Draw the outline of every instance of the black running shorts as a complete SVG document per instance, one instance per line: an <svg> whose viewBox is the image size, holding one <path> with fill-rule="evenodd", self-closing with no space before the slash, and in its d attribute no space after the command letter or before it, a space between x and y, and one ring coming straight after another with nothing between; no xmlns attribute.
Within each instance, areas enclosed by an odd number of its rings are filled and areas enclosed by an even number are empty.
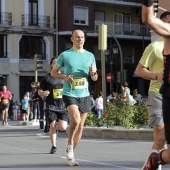
<svg viewBox="0 0 170 170"><path fill-rule="evenodd" d="M90 96L78 98L68 96L64 95L63 94L63 99L65 103L66 108L71 105L77 105L80 111L80 112L85 113L91 112L91 101Z"/></svg>
<svg viewBox="0 0 170 170"><path fill-rule="evenodd" d="M49 123L50 123L54 121L57 121L58 119L63 120L67 122L68 122L68 117L69 119L67 111L61 113L59 112L52 111L48 109L47 108L45 112L46 112L47 119L48 117Z"/></svg>
<svg viewBox="0 0 170 170"><path fill-rule="evenodd" d="M9 109L9 104L2 104L1 106L1 110L4 111L5 109Z"/></svg>
<svg viewBox="0 0 170 170"><path fill-rule="evenodd" d="M163 112L163 118L164 122L165 136L167 143L168 144L170 144L170 105L169 107L170 103L170 98L164 97L163 98L162 104Z"/></svg>

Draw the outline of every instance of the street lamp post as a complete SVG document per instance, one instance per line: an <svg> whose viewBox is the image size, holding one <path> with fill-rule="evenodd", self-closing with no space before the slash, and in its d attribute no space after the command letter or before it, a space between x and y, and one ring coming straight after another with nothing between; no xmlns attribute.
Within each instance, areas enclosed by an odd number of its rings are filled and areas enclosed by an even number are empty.
<svg viewBox="0 0 170 170"><path fill-rule="evenodd" d="M111 75L110 88L110 92L113 92L113 78L114 80L113 73L113 62L116 57L116 54L118 54L118 46L115 44L111 45L110 43L110 45L106 51L105 50L105 55L106 55L110 63L110 71Z"/></svg>
<svg viewBox="0 0 170 170"><path fill-rule="evenodd" d="M122 49L119 42L116 37L112 34L108 32L108 35L114 39L116 43L117 47L118 45L118 50L120 54L120 78L121 84L124 80L123 67L123 56Z"/></svg>

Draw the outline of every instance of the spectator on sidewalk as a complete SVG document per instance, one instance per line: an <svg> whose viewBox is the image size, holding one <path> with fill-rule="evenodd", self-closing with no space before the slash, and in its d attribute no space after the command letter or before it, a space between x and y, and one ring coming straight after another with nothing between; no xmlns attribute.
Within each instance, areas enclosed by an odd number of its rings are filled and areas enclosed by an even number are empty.
<svg viewBox="0 0 170 170"><path fill-rule="evenodd" d="M136 101L130 93L130 89L129 89L127 81L126 83L125 81L122 85L122 96L127 105L133 105L137 103Z"/></svg>
<svg viewBox="0 0 170 170"><path fill-rule="evenodd" d="M101 91L98 95L98 97L95 102L97 113L97 118L100 119L102 117L103 113L103 95Z"/></svg>
<svg viewBox="0 0 170 170"><path fill-rule="evenodd" d="M142 100L142 95L138 93L138 90L136 88L133 92L133 98L138 102L135 104L139 104Z"/></svg>
<svg viewBox="0 0 170 170"><path fill-rule="evenodd" d="M28 113L28 121L32 119L31 118L33 117L33 111L31 110L33 110L31 105L30 98L30 92L28 90L25 95L26 95L29 102Z"/></svg>
<svg viewBox="0 0 170 170"><path fill-rule="evenodd" d="M19 108L17 100L15 103L14 101L13 110L13 120L17 120L18 118L18 110Z"/></svg>
<svg viewBox="0 0 170 170"><path fill-rule="evenodd" d="M111 91L109 95L107 97L107 102L111 102L109 101L113 99L114 92Z"/></svg>
<svg viewBox="0 0 170 170"><path fill-rule="evenodd" d="M12 97L10 101L9 109L8 114L9 114L9 118L12 119L13 117L13 107L14 101L13 103L14 94L12 94Z"/></svg>
<svg viewBox="0 0 170 170"><path fill-rule="evenodd" d="M36 92L37 90L37 86L35 82L32 82L31 85L32 89L30 93L30 97L31 97L30 101L33 108L33 121L37 121L39 118L40 113L38 112L40 112L39 105L39 100L38 102L39 98L40 97L38 97Z"/></svg>
<svg viewBox="0 0 170 170"><path fill-rule="evenodd" d="M95 101L92 94L91 96L90 94L91 104L91 109L92 113L96 114L94 113L96 113Z"/></svg>
<svg viewBox="0 0 170 170"><path fill-rule="evenodd" d="M37 98L37 120L39 120L40 130L44 130L44 102L42 98L42 97L39 96L38 92L40 88L40 82L36 82L36 92L34 94L34 98Z"/></svg>
<svg viewBox="0 0 170 170"><path fill-rule="evenodd" d="M25 94L22 100L21 99L22 113L22 118L25 122L26 119L28 122L28 113L29 101L26 95Z"/></svg>

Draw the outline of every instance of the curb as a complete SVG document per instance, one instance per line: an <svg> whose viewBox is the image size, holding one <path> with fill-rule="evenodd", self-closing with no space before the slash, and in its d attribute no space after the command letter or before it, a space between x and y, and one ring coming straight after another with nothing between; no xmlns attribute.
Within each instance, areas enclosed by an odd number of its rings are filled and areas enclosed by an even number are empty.
<svg viewBox="0 0 170 170"><path fill-rule="evenodd" d="M103 138L120 139L138 140L153 140L153 129L144 129L146 128L138 129L126 129L120 128L122 129L117 128L113 128L99 127L84 127L82 136L87 137ZM27 121L29 122L23 121L19 121L18 124L20 126L38 126L39 124L39 122Z"/></svg>
<svg viewBox="0 0 170 170"><path fill-rule="evenodd" d="M127 139L140 140L153 140L153 129L112 129L114 128L110 129L97 127L96 128L92 127L84 127L83 132L83 136L88 137L105 138L123 139Z"/></svg>
<svg viewBox="0 0 170 170"><path fill-rule="evenodd" d="M20 126L38 126L39 124L39 122L27 121L19 121L18 124Z"/></svg>

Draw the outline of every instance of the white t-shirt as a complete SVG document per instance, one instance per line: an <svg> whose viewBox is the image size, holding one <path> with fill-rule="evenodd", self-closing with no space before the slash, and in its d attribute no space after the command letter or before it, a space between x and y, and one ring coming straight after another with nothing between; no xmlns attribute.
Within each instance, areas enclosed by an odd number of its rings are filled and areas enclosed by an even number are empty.
<svg viewBox="0 0 170 170"><path fill-rule="evenodd" d="M103 108L103 99L104 98L100 97L96 99L96 108L104 109Z"/></svg>

